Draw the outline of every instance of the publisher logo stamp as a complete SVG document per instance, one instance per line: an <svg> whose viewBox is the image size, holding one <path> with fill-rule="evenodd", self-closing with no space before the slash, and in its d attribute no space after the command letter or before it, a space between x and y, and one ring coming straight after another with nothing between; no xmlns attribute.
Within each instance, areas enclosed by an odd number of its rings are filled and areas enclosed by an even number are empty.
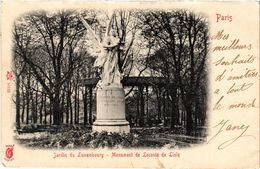
<svg viewBox="0 0 260 169"><path fill-rule="evenodd" d="M7 161L12 161L14 159L13 156L14 145L6 145L5 158L3 158Z"/></svg>
<svg viewBox="0 0 260 169"><path fill-rule="evenodd" d="M13 72L11 71L7 71L6 78L8 82L7 85L7 93L11 93L11 85L10 81L14 80L13 79Z"/></svg>
<svg viewBox="0 0 260 169"><path fill-rule="evenodd" d="M6 77L8 81L9 79L10 81L13 79L13 75L12 71L7 71Z"/></svg>

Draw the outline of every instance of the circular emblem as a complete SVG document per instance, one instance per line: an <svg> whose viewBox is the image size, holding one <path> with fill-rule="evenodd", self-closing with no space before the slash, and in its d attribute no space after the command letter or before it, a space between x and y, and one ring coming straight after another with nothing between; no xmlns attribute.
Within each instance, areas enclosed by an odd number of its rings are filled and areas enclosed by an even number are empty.
<svg viewBox="0 0 260 169"><path fill-rule="evenodd" d="M7 148L5 154L6 152L6 157L7 159L11 159L13 156L13 147L9 147Z"/></svg>

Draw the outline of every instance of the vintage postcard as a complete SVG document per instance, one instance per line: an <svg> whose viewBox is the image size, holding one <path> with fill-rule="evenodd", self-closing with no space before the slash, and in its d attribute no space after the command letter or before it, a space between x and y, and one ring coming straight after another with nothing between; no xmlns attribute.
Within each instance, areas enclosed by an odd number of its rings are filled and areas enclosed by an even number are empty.
<svg viewBox="0 0 260 169"><path fill-rule="evenodd" d="M240 169L245 168L259 168L259 16L259 3L253 1L245 2L185 2L145 1L126 2L112 1L94 2L80 1L1 1L1 37L0 41L1 71L0 123L1 129L1 164L7 167L54 167L161 168L219 169L224 168Z"/></svg>

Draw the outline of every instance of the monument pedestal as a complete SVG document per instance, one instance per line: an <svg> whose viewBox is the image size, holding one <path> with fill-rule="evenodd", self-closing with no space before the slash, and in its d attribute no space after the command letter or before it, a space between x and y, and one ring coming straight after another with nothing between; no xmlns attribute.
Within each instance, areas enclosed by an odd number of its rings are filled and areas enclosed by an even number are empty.
<svg viewBox="0 0 260 169"><path fill-rule="evenodd" d="M125 96L124 89L121 87L106 86L101 88L97 90L97 97L96 95L97 103L97 107L96 120L93 125L93 131L101 132L101 131L125 133L129 133L130 129L128 121L126 121L125 112Z"/></svg>

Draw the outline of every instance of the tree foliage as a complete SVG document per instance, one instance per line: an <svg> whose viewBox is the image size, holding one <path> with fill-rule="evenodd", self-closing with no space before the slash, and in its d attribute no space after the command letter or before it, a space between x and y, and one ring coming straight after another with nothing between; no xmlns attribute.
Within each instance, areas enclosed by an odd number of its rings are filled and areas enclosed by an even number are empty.
<svg viewBox="0 0 260 169"><path fill-rule="evenodd" d="M36 11L24 14L15 20L13 27L13 62L16 79L16 122L19 129L21 121L27 123L33 122L48 123L58 125L62 123L79 123L82 110L84 111L84 123L92 123L92 116L87 107L92 108L92 89L85 89L80 86L81 79L97 77L98 73L92 66L95 59L93 44L88 32L83 25L78 15L82 15L97 35L102 40L109 16L105 11L97 10L84 10L80 11L70 10L62 10L58 11ZM148 67L153 77L163 76L166 81L166 86L154 86L149 95L150 102L156 102L158 109L151 112L158 112L158 119L165 118L169 114L171 128L177 125L186 124L187 133L190 134L193 128L198 124L204 125L206 119L207 73L206 63L208 54L208 23L205 16L184 10L116 10L113 22L113 27L116 31L122 47L117 51L119 58L118 64L121 73L126 77L130 75L136 63L142 65L137 75L140 76ZM138 89L140 94L133 87L127 93L128 97L136 96L144 100L143 87ZM162 97L166 99L167 107L159 101ZM161 113L161 109L170 113ZM140 109L144 111L143 105ZM89 120L87 116L89 112Z"/></svg>

